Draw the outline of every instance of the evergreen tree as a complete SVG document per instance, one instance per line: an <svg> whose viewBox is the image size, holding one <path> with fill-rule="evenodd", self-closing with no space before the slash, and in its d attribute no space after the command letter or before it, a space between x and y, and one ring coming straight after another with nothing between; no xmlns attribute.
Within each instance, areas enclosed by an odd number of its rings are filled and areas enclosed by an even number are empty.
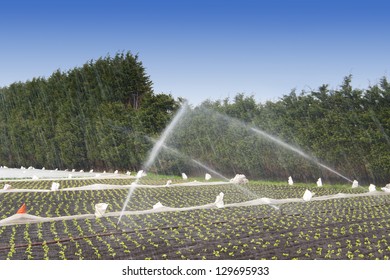
<svg viewBox="0 0 390 280"><path fill-rule="evenodd" d="M109 56L85 63L82 67L75 68L66 72L56 71L48 79L38 78L22 83L15 83L0 89L0 162L4 165L16 167L30 165L37 167L60 168L135 169L140 167L145 154L151 145L146 136L156 136L163 129L178 107L178 103L169 95L153 93L151 81L137 55L128 52L116 54L113 58Z"/></svg>

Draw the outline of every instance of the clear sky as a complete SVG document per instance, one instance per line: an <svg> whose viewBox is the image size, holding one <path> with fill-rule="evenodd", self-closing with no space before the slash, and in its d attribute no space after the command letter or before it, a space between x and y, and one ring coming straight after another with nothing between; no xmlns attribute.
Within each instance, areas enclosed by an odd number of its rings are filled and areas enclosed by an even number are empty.
<svg viewBox="0 0 390 280"><path fill-rule="evenodd" d="M195 105L207 99L216 100L234 96L240 92L255 96L257 101L276 100L296 87L297 91L315 89L325 83L336 89L346 75L353 74L353 86L364 88L376 83L384 76L389 77L390 49L390 1L371 0L367 1L302 0L298 1L210 0L167 0L163 1L143 0L97 0L23 1L0 1L0 86L6 86L16 81L25 81L39 76L48 78L57 68L65 71L94 59L121 51L129 51L134 54L138 54L153 82L155 93L170 93L175 97L184 97Z"/></svg>

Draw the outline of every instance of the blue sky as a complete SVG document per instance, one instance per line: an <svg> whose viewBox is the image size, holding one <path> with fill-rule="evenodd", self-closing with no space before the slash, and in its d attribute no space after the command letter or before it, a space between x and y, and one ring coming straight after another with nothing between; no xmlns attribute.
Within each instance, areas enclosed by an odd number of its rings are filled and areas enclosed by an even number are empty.
<svg viewBox="0 0 390 280"><path fill-rule="evenodd" d="M147 0L73 1L0 1L0 86L6 86L16 81L25 81L39 76L48 77L53 71L60 69L64 71L81 65L87 61L121 51L130 51L134 54L138 54L153 82L155 93L170 93L175 97L184 97L195 105L207 99L215 100L234 97L239 91L254 96L259 102L274 101L296 88L298 92L317 88L325 83L336 89L345 75L353 74L353 86L364 88L376 83L384 76L389 77L390 18L388 14L390 3L378 0L366 1L286 1L282 0L270 1L239 0L235 1L174 0L158 1Z"/></svg>

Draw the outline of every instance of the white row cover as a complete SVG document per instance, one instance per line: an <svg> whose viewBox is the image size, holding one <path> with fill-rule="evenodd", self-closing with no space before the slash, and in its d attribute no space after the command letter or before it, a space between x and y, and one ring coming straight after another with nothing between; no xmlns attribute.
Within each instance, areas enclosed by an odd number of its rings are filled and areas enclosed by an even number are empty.
<svg viewBox="0 0 390 280"><path fill-rule="evenodd" d="M236 174L234 178L230 180L231 183L236 184L247 184L249 182L245 175L243 174Z"/></svg>

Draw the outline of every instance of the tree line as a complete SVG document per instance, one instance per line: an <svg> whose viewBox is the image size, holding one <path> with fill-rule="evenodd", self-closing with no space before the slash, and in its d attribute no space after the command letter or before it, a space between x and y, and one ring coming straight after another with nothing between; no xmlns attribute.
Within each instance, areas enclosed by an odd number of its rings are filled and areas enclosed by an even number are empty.
<svg viewBox="0 0 390 280"><path fill-rule="evenodd" d="M12 167L28 166L52 168L94 168L102 170L111 169L138 169L152 144L145 136L154 136L159 134L173 115L179 105L171 95L153 93L151 81L137 55L128 52L89 61L82 66L64 72L57 70L49 78L35 78L30 81L14 83L0 89L0 164Z"/></svg>
<svg viewBox="0 0 390 280"><path fill-rule="evenodd" d="M257 103L253 95L237 94L234 98L214 101L207 100L197 106L189 108L165 143L173 149L163 149L151 171L169 174L178 174L182 172L205 173L205 167L228 177L240 172L252 178L271 179L284 179L291 175L298 180L312 181L319 177L330 180L343 180L335 173L321 166L323 164L349 178L382 184L390 179L390 85L386 78L382 78L379 83L364 89L352 88L352 76L346 76L338 89L329 89L329 85L323 85L314 90L298 93L294 90L273 102ZM182 102L181 98L175 100L171 95L154 93L151 80L137 56L127 52L92 60L79 67L64 72L57 70L49 78L35 78L30 81L14 83L0 89L0 164L12 167L28 166L66 169L71 168L105 170L140 170L153 144L151 140L157 138L172 119ZM256 129L275 137L310 156L311 160L257 133Z"/></svg>
<svg viewBox="0 0 390 280"><path fill-rule="evenodd" d="M362 182L379 183L389 182L390 170L390 85L386 78L382 78L379 83L363 90L351 86L352 76L347 76L337 89L331 90L328 85L323 85L313 91L297 93L295 89L275 102L257 103L254 97L237 94L232 100L228 99L213 101L208 100L197 106L172 139L170 144L184 153L200 160L222 174L243 173L252 177L267 179L286 179L289 175L300 180L313 182L319 177L332 181L345 181L345 177L351 180L356 179ZM277 144L271 137L278 139L284 143L290 145L292 149L287 149L285 145ZM306 154L308 158L292 150L294 149ZM260 129L264 134L256 133ZM265 137L266 132L270 137Z"/></svg>

